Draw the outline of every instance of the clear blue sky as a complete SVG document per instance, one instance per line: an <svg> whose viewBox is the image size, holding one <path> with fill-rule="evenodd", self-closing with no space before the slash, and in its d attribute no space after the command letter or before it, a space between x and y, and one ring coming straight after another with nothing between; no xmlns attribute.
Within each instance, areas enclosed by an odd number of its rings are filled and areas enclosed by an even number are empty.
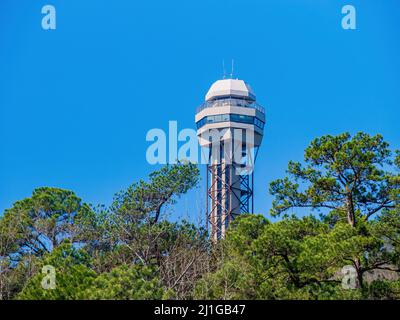
<svg viewBox="0 0 400 320"><path fill-rule="evenodd" d="M34 188L41 186L55 186L73 190L86 201L94 204L111 202L113 194L155 169L146 162L145 151L149 144L145 140L147 130L154 128L167 128L169 120L177 120L180 129L194 126L194 113L211 83L222 76L222 60L236 59L235 75L250 83L267 112L265 136L256 167L256 211L267 214L272 198L267 194L269 181L283 176L288 161L302 159L304 149L312 138L325 134L365 131L371 134L382 133L395 149L400 147L400 1L396 0L245 0L216 1L212 0L151 1L113 0L0 0L0 213L17 200L29 196ZM204 187L181 199L174 216L188 214L193 220L204 203ZM41 7L48 3L57 8L57 31L44 31L41 27ZM357 30L342 30L341 25L341 7L350 3L357 8Z"/></svg>

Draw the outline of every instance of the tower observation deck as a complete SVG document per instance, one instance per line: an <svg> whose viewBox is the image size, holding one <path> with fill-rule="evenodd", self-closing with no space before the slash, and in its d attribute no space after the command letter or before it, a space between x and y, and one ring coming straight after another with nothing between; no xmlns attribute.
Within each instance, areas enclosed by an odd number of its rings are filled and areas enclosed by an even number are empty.
<svg viewBox="0 0 400 320"><path fill-rule="evenodd" d="M254 165L258 150L262 140L265 121L265 111L256 101L256 97L250 86L242 80L234 79L224 79L214 82L206 95L205 101L197 110L195 118L199 143L203 150L207 150L208 161L207 166L207 202L206 206L207 220L207 228L209 228L211 238L216 241L224 237L229 224L234 218L242 213L254 213L253 183L254 179Z"/></svg>

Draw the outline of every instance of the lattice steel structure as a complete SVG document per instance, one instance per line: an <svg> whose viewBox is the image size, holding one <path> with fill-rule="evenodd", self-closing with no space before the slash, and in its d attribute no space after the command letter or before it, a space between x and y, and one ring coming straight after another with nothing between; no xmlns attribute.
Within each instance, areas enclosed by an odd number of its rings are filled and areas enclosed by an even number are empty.
<svg viewBox="0 0 400 320"><path fill-rule="evenodd" d="M208 150L207 179L207 202L206 207L207 217L207 227L210 231L211 238L216 241L224 237L230 222L238 215L242 213L254 213L254 198L253 188L254 174L253 170L256 156L262 140L265 121L265 113L263 108L257 104L255 96L248 84L241 80L225 79L216 82L212 85L206 96L206 102L198 108L196 116L197 131L200 145Z"/></svg>

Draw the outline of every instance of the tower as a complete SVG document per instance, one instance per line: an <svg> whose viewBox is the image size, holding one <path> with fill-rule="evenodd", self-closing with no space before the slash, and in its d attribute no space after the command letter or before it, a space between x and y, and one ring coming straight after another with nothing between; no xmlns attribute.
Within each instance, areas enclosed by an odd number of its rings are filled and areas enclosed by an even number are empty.
<svg viewBox="0 0 400 320"><path fill-rule="evenodd" d="M258 150L262 140L265 121L265 111L256 101L256 97L249 85L242 80L234 79L225 79L214 82L206 95L205 101L197 110L195 118L197 129L197 134L202 151L206 151L207 163L206 179L207 185L206 224L210 231L211 238L216 241L224 237L230 222L238 215L242 213L253 213L254 209L253 184L254 176L254 165Z"/></svg>

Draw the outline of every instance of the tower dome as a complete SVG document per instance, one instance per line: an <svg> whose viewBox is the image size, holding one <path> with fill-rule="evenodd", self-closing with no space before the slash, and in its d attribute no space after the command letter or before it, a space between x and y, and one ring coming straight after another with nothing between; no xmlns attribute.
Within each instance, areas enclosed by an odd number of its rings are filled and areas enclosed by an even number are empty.
<svg viewBox="0 0 400 320"><path fill-rule="evenodd" d="M256 97L253 91L249 85L242 80L236 79L222 79L224 80L219 80L213 83L206 95L205 100L208 101L229 97L241 98L243 99L255 101Z"/></svg>

